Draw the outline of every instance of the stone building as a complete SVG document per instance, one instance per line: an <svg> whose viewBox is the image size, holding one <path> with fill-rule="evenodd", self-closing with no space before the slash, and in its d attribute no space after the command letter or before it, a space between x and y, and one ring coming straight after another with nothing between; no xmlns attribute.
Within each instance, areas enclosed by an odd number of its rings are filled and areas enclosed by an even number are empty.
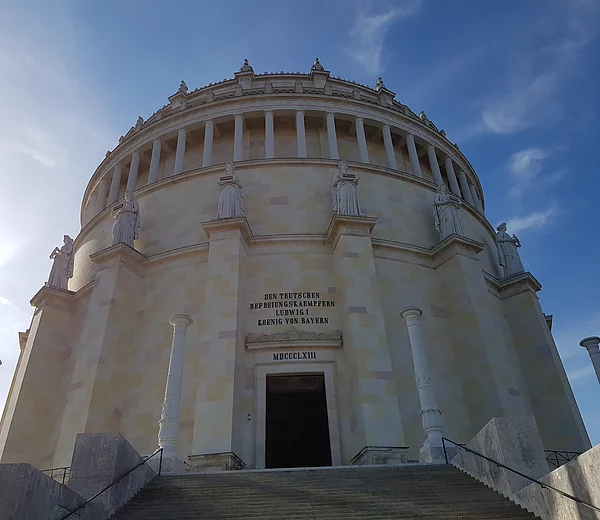
<svg viewBox="0 0 600 520"><path fill-rule="evenodd" d="M536 293L542 288L530 273L503 270L496 232L484 214L484 196L479 178L465 156L425 114L417 115L379 80L375 89L331 76L317 60L309 73L255 73L247 61L234 78L189 91L184 82L165 106L130 129L93 173L82 200L80 233L65 250L74 260L67 288L46 285L31 299L35 310L30 329L20 336L21 353L0 427L1 462L28 462L39 468L69 465L76 435L81 432L121 432L141 454L155 451L161 414L176 424L170 443L193 468L252 468L387 463L438 459L441 433L458 442L469 441L493 416L534 416L545 448L583 452L590 443ZM140 227L133 247L113 241L112 229L126 189L134 194ZM437 232L432 209L437 196L452 203L451 224L461 223L448 236ZM173 326L179 349L171 354ZM168 393L164 392L171 360Z"/></svg>

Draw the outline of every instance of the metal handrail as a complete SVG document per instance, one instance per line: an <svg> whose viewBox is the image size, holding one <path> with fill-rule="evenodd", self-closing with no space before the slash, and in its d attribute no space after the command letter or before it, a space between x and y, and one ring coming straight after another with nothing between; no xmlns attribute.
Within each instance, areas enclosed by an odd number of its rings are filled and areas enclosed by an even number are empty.
<svg viewBox="0 0 600 520"><path fill-rule="evenodd" d="M131 473L139 467L145 464L153 457L158 454L160 454L158 473L160 477L162 466L163 452L163 448L159 448L152 454L146 458L145 458L139 463L106 486L100 491L74 509L69 511L68 513L60 517L58 520L65 520L78 511L82 509L91 502L103 493L119 482L125 477Z"/></svg>
<svg viewBox="0 0 600 520"><path fill-rule="evenodd" d="M448 458L446 450L446 441L451 443L458 447L459 449L464 450L480 457L502 468L510 471L528 480L541 486L542 489L548 488L576 502L594 510L600 512L600 508L561 490L522 473L501 463L472 450L449 439L442 437L442 442L446 464L448 464Z"/></svg>
<svg viewBox="0 0 600 520"><path fill-rule="evenodd" d="M583 453L581 452L570 451L560 450L544 450L546 454L546 459L554 468L558 468L576 458Z"/></svg>
<svg viewBox="0 0 600 520"><path fill-rule="evenodd" d="M45 469L39 470L43 473L47 475L58 482L64 485L67 480L69 475L70 475L70 471L71 467L61 467Z"/></svg>

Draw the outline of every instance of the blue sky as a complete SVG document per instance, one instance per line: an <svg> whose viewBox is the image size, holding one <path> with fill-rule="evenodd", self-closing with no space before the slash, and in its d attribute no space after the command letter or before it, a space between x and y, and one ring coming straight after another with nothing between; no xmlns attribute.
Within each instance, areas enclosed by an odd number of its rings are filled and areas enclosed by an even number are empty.
<svg viewBox="0 0 600 520"><path fill-rule="evenodd" d="M28 327L32 311L28 301L44 282L50 269L49 253L65 234L77 235L80 200L88 179L104 155L135 122L138 115L149 117L185 79L191 89L232 76L246 57L257 71L308 71L316 55L334 75L374 86L378 74L416 114L422 110L459 145L477 171L483 184L489 220L495 225L508 220L510 232L519 234L523 263L545 287L539 295L545 312L554 315L554 334L594 445L600 441L599 387L586 351L577 345L581 337L600 334L598 211L599 176L597 167L600 91L600 3L596 0L510 0L499 2L476 0L377 0L185 2L105 0L101 2L0 0L0 252L0 392L0 402L4 401L18 354L17 332Z"/></svg>

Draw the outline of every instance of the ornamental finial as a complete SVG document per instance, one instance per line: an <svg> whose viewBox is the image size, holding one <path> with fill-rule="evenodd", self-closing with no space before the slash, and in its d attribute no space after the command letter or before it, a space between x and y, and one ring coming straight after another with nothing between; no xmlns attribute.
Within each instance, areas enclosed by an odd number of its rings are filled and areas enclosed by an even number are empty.
<svg viewBox="0 0 600 520"><path fill-rule="evenodd" d="M321 63L320 62L318 57L317 57L311 67L311 72L314 71L323 71L325 70Z"/></svg>
<svg viewBox="0 0 600 520"><path fill-rule="evenodd" d="M239 71L240 72L254 72L252 67L249 64L248 59L244 59L243 65L242 66Z"/></svg>

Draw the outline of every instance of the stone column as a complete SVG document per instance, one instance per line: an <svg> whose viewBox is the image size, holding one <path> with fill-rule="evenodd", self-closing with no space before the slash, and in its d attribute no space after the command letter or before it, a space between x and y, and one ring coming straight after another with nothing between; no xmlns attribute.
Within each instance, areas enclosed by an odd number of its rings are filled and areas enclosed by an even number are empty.
<svg viewBox="0 0 600 520"><path fill-rule="evenodd" d="M306 158L307 156L306 136L305 132L304 111L300 110L296 110L296 121L297 143L297 150L298 158Z"/></svg>
<svg viewBox="0 0 600 520"><path fill-rule="evenodd" d="M369 163L369 159L364 127L363 118L356 118L355 123L357 139L359 155L359 161L365 163Z"/></svg>
<svg viewBox="0 0 600 520"><path fill-rule="evenodd" d="M235 114L234 139L234 150L233 161L243 161L243 130L244 122L242 114Z"/></svg>
<svg viewBox="0 0 600 520"><path fill-rule="evenodd" d="M122 168L120 164L116 164L114 168L107 205L111 205L118 199L120 187Z"/></svg>
<svg viewBox="0 0 600 520"><path fill-rule="evenodd" d="M100 180L99 184L97 196L96 201L95 213L97 214L101 212L106 206L106 200L108 189L108 180L106 175Z"/></svg>
<svg viewBox="0 0 600 520"><path fill-rule="evenodd" d="M424 444L420 451L420 462L444 462L443 448L441 439L444 433L442 420L429 370L429 368L419 322L422 310L415 306L404 308L399 315L406 320L409 336L414 365L416 384L420 401L422 422L426 437Z"/></svg>
<svg viewBox="0 0 600 520"><path fill-rule="evenodd" d="M470 187L471 194L474 202L475 207L483 214L484 212L481 200L478 195L477 190L474 184L471 184Z"/></svg>
<svg viewBox="0 0 600 520"><path fill-rule="evenodd" d="M600 350L599 346L600 342L600 337L587 337L581 340L580 345L581 346L587 349L590 357L597 377L600 383Z"/></svg>
<svg viewBox="0 0 600 520"><path fill-rule="evenodd" d="M160 139L154 139L153 142L151 160L150 164L148 180L148 184L152 184L158 180L158 172L159 168L162 143Z"/></svg>
<svg viewBox="0 0 600 520"><path fill-rule="evenodd" d="M212 157L214 134L214 124L213 120L207 120L205 124L204 146L203 153L202 167L207 167L212 165Z"/></svg>
<svg viewBox="0 0 600 520"><path fill-rule="evenodd" d="M335 123L335 113L326 113L327 137L328 137L329 157L330 159L339 160L339 156Z"/></svg>
<svg viewBox="0 0 600 520"><path fill-rule="evenodd" d="M182 314L176 314L169 319L169 323L173 326L173 334L164 399L159 423L158 444L163 450L163 473L185 473L185 467L178 452L179 430L181 410L182 388L185 357L187 327L194 322L189 315Z"/></svg>
<svg viewBox="0 0 600 520"><path fill-rule="evenodd" d="M132 158L127 181L126 190L131 192L135 191L136 186L140 160L140 152L135 150L132 154Z"/></svg>
<svg viewBox="0 0 600 520"><path fill-rule="evenodd" d="M265 111L265 158L269 159L274 158L274 117L272 111Z"/></svg>
<svg viewBox="0 0 600 520"><path fill-rule="evenodd" d="M449 157L445 157L444 161L447 177L448 178L451 192L460 197L462 196L461 193L456 176L453 166L452 159Z"/></svg>
<svg viewBox="0 0 600 520"><path fill-rule="evenodd" d="M186 143L186 135L187 133L185 128L183 128L178 130L178 135L175 160L173 175L176 175L182 173L184 169L184 163Z"/></svg>
<svg viewBox="0 0 600 520"><path fill-rule="evenodd" d="M420 177L422 177L422 173L416 148L414 137L412 134L407 134L406 141L407 139L407 146L413 175Z"/></svg>
<svg viewBox="0 0 600 520"><path fill-rule="evenodd" d="M382 132L387 161L387 164L389 168L397 170L397 164L389 125L385 124L382 127Z"/></svg>
<svg viewBox="0 0 600 520"><path fill-rule="evenodd" d="M427 148L427 151L431 169L433 176L434 181L436 185L440 186L443 182L434 146L430 144Z"/></svg>
<svg viewBox="0 0 600 520"><path fill-rule="evenodd" d="M469 185L467 179L466 173L462 168L459 171L458 177L462 194L464 199L473 206L475 205Z"/></svg>

